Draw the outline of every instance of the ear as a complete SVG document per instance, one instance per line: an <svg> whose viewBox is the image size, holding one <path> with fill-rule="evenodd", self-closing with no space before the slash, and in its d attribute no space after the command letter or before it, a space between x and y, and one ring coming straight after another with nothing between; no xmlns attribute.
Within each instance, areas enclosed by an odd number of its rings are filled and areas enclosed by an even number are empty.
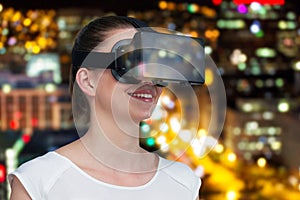
<svg viewBox="0 0 300 200"><path fill-rule="evenodd" d="M95 95L96 87L94 83L96 82L93 80L92 71L91 71L86 68L80 68L77 72L76 77L76 81L78 85L85 94L89 96L93 96Z"/></svg>

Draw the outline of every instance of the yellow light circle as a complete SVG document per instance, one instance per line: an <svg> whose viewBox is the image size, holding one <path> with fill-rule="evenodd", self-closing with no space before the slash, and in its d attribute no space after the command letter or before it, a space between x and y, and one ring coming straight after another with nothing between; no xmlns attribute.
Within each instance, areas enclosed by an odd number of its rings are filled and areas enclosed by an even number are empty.
<svg viewBox="0 0 300 200"><path fill-rule="evenodd" d="M213 73L210 69L206 69L205 72L205 84L207 85L211 85L213 82L214 78L213 77Z"/></svg>
<svg viewBox="0 0 300 200"><path fill-rule="evenodd" d="M35 55L36 54L40 53L40 47L36 45L34 47L33 45L32 51Z"/></svg>
<svg viewBox="0 0 300 200"><path fill-rule="evenodd" d="M26 18L25 20L24 18L23 25L25 26L29 26L31 23L32 22L30 18Z"/></svg>
<svg viewBox="0 0 300 200"><path fill-rule="evenodd" d="M47 44L47 39L43 37L39 37L37 43L38 41L39 46L43 49L46 48Z"/></svg>
<svg viewBox="0 0 300 200"><path fill-rule="evenodd" d="M31 41L26 41L25 46L26 50L27 49L33 48L31 47L33 46Z"/></svg>

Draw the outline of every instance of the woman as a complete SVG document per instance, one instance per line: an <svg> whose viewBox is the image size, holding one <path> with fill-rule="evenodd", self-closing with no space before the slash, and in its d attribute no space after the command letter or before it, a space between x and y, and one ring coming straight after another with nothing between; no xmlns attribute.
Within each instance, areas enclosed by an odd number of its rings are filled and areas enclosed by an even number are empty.
<svg viewBox="0 0 300 200"><path fill-rule="evenodd" d="M108 199L142 199L146 200L161 199L195 200L198 196L200 181L188 167L181 163L168 161L153 153L147 152L139 146L139 121L149 118L163 89L151 82L144 81L134 84L123 83L117 80L110 69L92 69L88 66L79 66L72 64L71 85L73 89L73 100L75 121L80 128L79 123L88 124L88 127L81 138L53 152L48 153L24 164L13 173L9 175L9 180L12 187L11 200L44 199ZM131 39L143 22L134 19L125 17L110 16L96 19L91 22L80 31L73 46L73 52L110 52L118 40ZM76 54L73 54L73 64L76 59Z"/></svg>

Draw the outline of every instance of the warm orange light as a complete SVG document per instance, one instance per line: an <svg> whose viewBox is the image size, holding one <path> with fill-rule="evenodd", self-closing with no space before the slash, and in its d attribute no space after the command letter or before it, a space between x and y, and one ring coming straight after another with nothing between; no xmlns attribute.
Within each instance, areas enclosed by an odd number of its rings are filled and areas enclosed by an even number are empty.
<svg viewBox="0 0 300 200"><path fill-rule="evenodd" d="M159 4L159 8L163 10L165 10L167 7L167 2L165 1L160 1Z"/></svg>
<svg viewBox="0 0 300 200"><path fill-rule="evenodd" d="M205 16L210 17L215 17L217 15L216 11L206 6L202 6L204 7L201 7L201 11Z"/></svg>
<svg viewBox="0 0 300 200"><path fill-rule="evenodd" d="M39 28L40 27L36 24L32 24L34 25L31 25L30 30L31 33L37 32Z"/></svg>
<svg viewBox="0 0 300 200"><path fill-rule="evenodd" d="M167 9L170 10L175 10L176 8L176 4L172 2L168 2L167 5Z"/></svg>
<svg viewBox="0 0 300 200"><path fill-rule="evenodd" d="M21 12L17 11L17 13L16 11L11 20L14 22L18 21L18 19L19 21L22 15Z"/></svg>
<svg viewBox="0 0 300 200"><path fill-rule="evenodd" d="M190 34L192 37L199 37L199 35L197 31L191 31Z"/></svg>
<svg viewBox="0 0 300 200"><path fill-rule="evenodd" d="M219 37L220 33L218 30L214 29L215 30L206 30L205 33L205 37L208 38L212 39L217 38Z"/></svg>

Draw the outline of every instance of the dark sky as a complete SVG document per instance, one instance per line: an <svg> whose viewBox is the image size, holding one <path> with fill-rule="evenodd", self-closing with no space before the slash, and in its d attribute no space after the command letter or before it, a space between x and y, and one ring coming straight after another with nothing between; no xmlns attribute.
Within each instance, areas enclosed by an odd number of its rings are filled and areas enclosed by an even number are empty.
<svg viewBox="0 0 300 200"><path fill-rule="evenodd" d="M158 7L157 5L159 0L0 0L0 1L5 7L12 6L16 8L22 9L37 9L35 8L45 9L54 8L52 9L77 7L82 8L100 8L106 11L114 11L120 13L125 12L122 14L126 14L127 9L135 10L136 9L141 10L150 9L154 9ZM182 2L193 2L197 3L201 5L205 5L212 6L212 0L167 0L165 1ZM288 5L297 11L298 15L300 15L300 0L285 0L286 4Z"/></svg>

